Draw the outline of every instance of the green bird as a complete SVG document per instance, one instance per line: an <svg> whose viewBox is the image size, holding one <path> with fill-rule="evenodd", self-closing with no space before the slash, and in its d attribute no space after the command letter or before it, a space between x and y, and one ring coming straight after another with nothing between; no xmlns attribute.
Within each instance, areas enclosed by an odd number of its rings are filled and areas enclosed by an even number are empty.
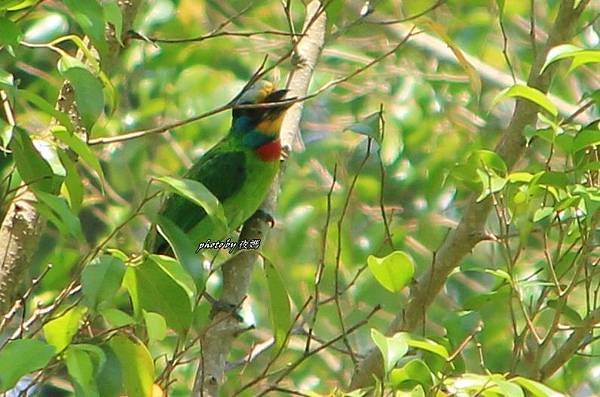
<svg viewBox="0 0 600 397"><path fill-rule="evenodd" d="M232 123L228 135L208 151L185 173L184 178L200 182L219 200L223 207L229 230L233 231L254 214L264 200L279 169L281 152L280 129L286 111L291 105L290 101L276 106L259 108L234 108L232 114ZM159 212L160 216L168 219L185 232L194 244L223 238L225 231L215 225L205 210L182 196L170 194ZM282 102L288 90L276 90L273 83L266 81L258 81L241 94L234 105L243 105ZM160 254L172 255L170 246L163 236L153 232L148 251Z"/></svg>

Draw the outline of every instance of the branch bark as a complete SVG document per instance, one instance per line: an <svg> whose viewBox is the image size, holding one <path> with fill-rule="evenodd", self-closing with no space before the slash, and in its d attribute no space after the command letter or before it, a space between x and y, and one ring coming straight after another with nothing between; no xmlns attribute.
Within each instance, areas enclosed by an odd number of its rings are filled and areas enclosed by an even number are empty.
<svg viewBox="0 0 600 397"><path fill-rule="evenodd" d="M484 237L484 227L489 214L493 208L490 198L478 203L473 195L458 226L448 236L436 254L428 271L420 277L411 299L402 313L398 313L388 330L388 336L400 331L413 331L419 326L425 324L427 310L441 291L449 275ZM567 42L572 38L577 21L589 1L582 1L576 9L573 0L564 0L561 4L547 42L542 50L538 52L533 64L526 84L546 93L556 70L555 66L550 66L542 74L541 70L548 52L552 47ZM508 168L512 169L525 152L525 139L523 135L524 128L535 123L538 112L537 105L522 99L518 99L509 125L503 132L494 151L503 158ZM377 349L372 348L364 359L357 366L349 388L354 389L372 384L374 375L381 379L383 375L383 367L381 355Z"/></svg>
<svg viewBox="0 0 600 397"><path fill-rule="evenodd" d="M6 314L14 304L17 297L17 292L23 277L38 244L46 223L35 208L36 197L28 187L24 186L17 193L9 206L0 228L0 315ZM69 83L65 82L62 87L57 102L57 109L71 117L76 128L81 131L77 108L74 98L74 91ZM107 57L103 61L103 67L106 72L115 65L122 48L115 35L114 27L108 26L106 35L109 49ZM132 25L142 0L122 0L118 2L123 14L123 32L127 32Z"/></svg>
<svg viewBox="0 0 600 397"><path fill-rule="evenodd" d="M241 331L239 321L229 313L218 312L207 328L201 341L202 355L194 384L194 395L209 396L219 396L219 387L223 383L227 356L236 337ZM295 69L291 73L288 81L289 97L301 97L305 96L324 43L326 24L326 17L321 1L314 0L307 5L303 33L296 48L297 61ZM223 284L221 302L236 306L240 305L246 296L254 265L259 256L258 252L246 251L237 255L223 265ZM299 142L300 132L300 121L304 104L300 102L294 104L287 112L281 128L281 138L282 146L290 149L294 142ZM239 239L262 239L268 230L267 222L257 217L253 217L245 223ZM266 213L272 213L275 207L284 168L283 166L262 208Z"/></svg>

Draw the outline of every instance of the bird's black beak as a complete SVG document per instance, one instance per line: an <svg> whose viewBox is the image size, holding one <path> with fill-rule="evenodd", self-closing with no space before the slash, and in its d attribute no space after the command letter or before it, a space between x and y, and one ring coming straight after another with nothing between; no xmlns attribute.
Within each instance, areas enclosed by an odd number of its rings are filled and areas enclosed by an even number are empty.
<svg viewBox="0 0 600 397"><path fill-rule="evenodd" d="M285 89L281 89L272 92L265 98L264 102L275 102L282 101L289 90Z"/></svg>
<svg viewBox="0 0 600 397"><path fill-rule="evenodd" d="M266 97L264 101L266 103L272 103L283 102L279 105L271 108L271 112L266 112L272 115L275 114L280 114L285 111L292 106L296 102L292 101L296 98L284 98L289 91L290 90L284 89L280 89L282 90L277 90L273 92Z"/></svg>

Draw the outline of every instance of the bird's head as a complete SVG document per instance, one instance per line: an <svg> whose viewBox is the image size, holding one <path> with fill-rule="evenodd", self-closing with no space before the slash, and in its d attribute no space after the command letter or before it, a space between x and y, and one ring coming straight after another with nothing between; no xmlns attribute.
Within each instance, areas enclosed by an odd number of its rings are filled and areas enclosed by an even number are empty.
<svg viewBox="0 0 600 397"><path fill-rule="evenodd" d="M268 81L261 80L249 87L238 99L235 103L233 110L233 115L232 128L235 132L242 133L258 133L274 137L278 136L285 113L292 103L283 103L279 105L269 107L243 108L236 108L236 106L245 105L254 105L278 102L282 101L289 90L283 89L277 90L274 84Z"/></svg>

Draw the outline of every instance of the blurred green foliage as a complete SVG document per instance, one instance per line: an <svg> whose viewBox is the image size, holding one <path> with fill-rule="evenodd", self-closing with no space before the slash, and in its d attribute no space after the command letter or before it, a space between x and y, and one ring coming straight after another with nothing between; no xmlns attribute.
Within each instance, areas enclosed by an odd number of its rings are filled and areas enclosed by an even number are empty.
<svg viewBox="0 0 600 397"><path fill-rule="evenodd" d="M327 6L327 40L309 92L360 68L402 40L405 24L381 24L435 8L414 22L425 38L462 51L495 70L496 76L481 78L481 93L466 65L411 42L363 72L306 102L301 125L304 148L292 152L283 178L275 215L276 224L262 244L266 270L255 272L241 315L254 330L239 335L227 360L238 364L257 344L275 335L275 346L248 364L232 365L221 393L227 397L260 375L290 328L290 320L313 292L319 264L323 264L318 317L312 327L317 345L340 335L339 310L346 328L361 321L379 304L382 308L346 340L359 356L376 343L387 359L386 386L418 395L523 395L554 395L529 372L533 336L518 337L528 326L523 310L534 317L535 328L543 335L557 322L559 329L543 359L564 343L567 327L581 326L583 318L598 307L598 177L599 124L584 124L598 117L599 6L592 3L580 18L572 45L547 60L559 68L549 96L522 85L506 84L514 77L525 81L532 63L529 2L480 0L436 2L430 1L372 1L373 13L361 18L362 1L333 1ZM139 37L126 36L117 64L109 72L102 63L110 51L104 35L106 22L119 31L122 17L114 1L10 1L0 2L0 87L12 102L17 125L0 120L0 169L3 216L21 181L35 186L39 212L50 221L29 272L31 276L45 275L26 301L24 318L56 300L74 280L81 280L82 290L64 298L54 314L67 313L6 342L19 326L19 315L0 333L0 364L36 355L36 360L0 373L0 392L12 388L22 375L46 367L49 379L66 378L74 395L149 395L153 381L165 389L166 362L210 320L207 300L196 306L204 289L217 296L221 281L218 271L207 280L210 255L195 272L174 260L157 257L139 259L150 218L159 208L161 194L145 203L145 199L164 188L150 179L179 175L229 130L229 111L161 133L107 145L88 145L86 141L164 125L215 109L231 100L268 55L267 66L284 55L293 46L289 36L271 32L301 31L304 15L303 2L292 1L289 24L280 2L150 0L143 2L134 26ZM429 309L426 324L420 332L385 338L385 329L410 298L411 280L399 279L385 266L414 266L415 277L423 275L472 194L482 200L492 196L496 206L488 222L489 240L480 243L449 278L443 293ZM355 366L342 341L299 364L283 381L287 388L324 394L345 388ZM523 97L547 109L527 131L528 151L513 171L492 151L512 113L510 97ZM600 394L597 330L579 355L573 355L546 385L567 395ZM200 346L192 343L183 363L172 370L169 396L189 396ZM546 39L561 2L534 2L535 40L539 51ZM85 134L54 107L65 78L73 86ZM300 332L290 338L277 361L279 369L303 356L306 335ZM283 85L294 66L288 59L267 76ZM217 36L193 42L165 43L159 39L186 39L221 31L257 34ZM565 110L553 98L575 105L593 101L580 117L566 119L577 106ZM80 38L88 35L95 51L88 51ZM241 393L249 396L267 386L260 384ZM442 27L446 42L439 40L432 26ZM336 299L336 279L346 291ZM221 264L229 255L220 251L215 263ZM500 19L505 28L507 65ZM402 261L384 260L400 252Z"/></svg>

